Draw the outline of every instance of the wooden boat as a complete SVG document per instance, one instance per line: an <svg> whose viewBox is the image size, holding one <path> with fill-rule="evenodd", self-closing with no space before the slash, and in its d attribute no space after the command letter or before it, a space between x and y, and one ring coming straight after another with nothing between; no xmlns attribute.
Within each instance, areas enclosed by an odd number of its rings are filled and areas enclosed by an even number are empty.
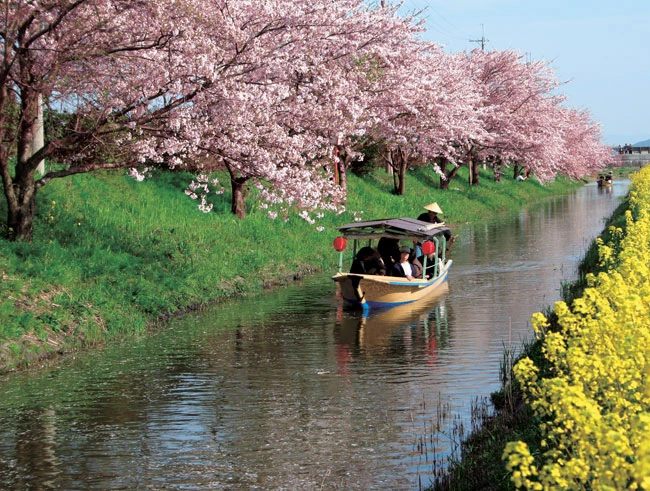
<svg viewBox="0 0 650 491"><path fill-rule="evenodd" d="M598 187L609 187L613 185L613 175L610 173L606 174L600 174L598 177L597 181Z"/></svg>
<svg viewBox="0 0 650 491"><path fill-rule="evenodd" d="M339 253L339 271L331 278L339 285L342 298L349 304L366 309L373 307L391 307L421 300L443 286L447 280L447 275L453 261L446 258L447 241L444 234L450 232L444 223L429 223L410 218L392 218L363 222L355 222L338 228L342 235L334 240L334 247ZM433 274L430 278L423 277L411 279L386 275L362 274L343 272L343 258L348 239L353 241L352 258L356 256L359 246L373 247L380 238L398 239L403 247L409 243L420 243L425 251L435 246L435 251L439 251ZM427 263L423 265L423 271L427 271Z"/></svg>

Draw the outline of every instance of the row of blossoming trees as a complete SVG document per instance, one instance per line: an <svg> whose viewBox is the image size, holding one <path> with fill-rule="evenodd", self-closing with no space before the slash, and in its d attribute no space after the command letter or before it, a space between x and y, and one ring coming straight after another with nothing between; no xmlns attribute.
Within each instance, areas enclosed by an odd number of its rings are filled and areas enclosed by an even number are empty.
<svg viewBox="0 0 650 491"><path fill-rule="evenodd" d="M650 489L650 286L650 168L646 167L632 179L625 229L612 228L610 244L599 239L599 255L604 272L586 277L589 285L582 297L569 304L558 302L555 306L558 327L549 331L549 321L540 313L533 315L533 325L542 343L546 367L538 366L528 357L515 364L515 374L525 391L527 401L539 420L542 443L541 451L533 455L525 442L511 442L506 447L504 456L516 487L534 490L569 489L615 490L622 489Z"/></svg>
<svg viewBox="0 0 650 491"><path fill-rule="evenodd" d="M0 67L0 166L8 212L8 238L31 240L36 191L56 178L102 169L139 168L138 177L145 166L185 167L198 171L191 193L201 198L204 212L210 209L205 195L220 186L207 177L213 169L228 169L233 193L233 212L243 218L246 186L255 184L270 212L290 206L310 211L338 209L345 200L345 170L368 142L380 142L384 160L396 169L402 193L406 166L434 164L444 189L461 166L469 166L472 183L478 183L478 163L527 166L541 182L560 174L579 177L603 165L610 153L600 142L600 131L587 112L567 107L558 92L558 83L545 61L524 62L519 54L509 51L445 53L438 46L419 39L422 29L418 18L397 16L395 8L373 8L361 0L2 0L0 15L2 61ZM47 132L43 146L34 145L41 103L63 115L60 126ZM36 170L44 158L51 163L43 176Z"/></svg>

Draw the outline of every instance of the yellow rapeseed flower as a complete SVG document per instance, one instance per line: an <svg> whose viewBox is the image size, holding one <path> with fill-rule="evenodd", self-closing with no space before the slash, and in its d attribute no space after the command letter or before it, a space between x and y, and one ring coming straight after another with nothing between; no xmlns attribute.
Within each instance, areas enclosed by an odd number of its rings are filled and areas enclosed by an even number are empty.
<svg viewBox="0 0 650 491"><path fill-rule="evenodd" d="M650 489L650 281L650 167L646 167L632 177L625 228L609 227L609 242L597 239L600 263L606 270L596 275L586 275L587 286L582 296L571 304L556 302L554 309L559 331L550 332L548 319L541 313L533 314L531 322L554 376L542 379L539 370L530 358L523 358L514 367L514 375L522 387L526 401L542 422L542 452L537 465L524 442L508 442L503 455L516 487L526 489Z"/></svg>

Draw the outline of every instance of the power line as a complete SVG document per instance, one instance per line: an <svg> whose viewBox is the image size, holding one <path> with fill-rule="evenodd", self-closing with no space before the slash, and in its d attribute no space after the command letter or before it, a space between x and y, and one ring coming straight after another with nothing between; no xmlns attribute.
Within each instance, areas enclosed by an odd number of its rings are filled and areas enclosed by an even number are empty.
<svg viewBox="0 0 650 491"><path fill-rule="evenodd" d="M482 35L481 39L477 40L473 40L471 39L468 41L472 42L481 43L481 50L484 51L485 51L485 46L487 41L489 41L485 38L484 31L484 26L485 25L481 24L482 30Z"/></svg>
<svg viewBox="0 0 650 491"><path fill-rule="evenodd" d="M436 7L434 7L430 0L405 0L403 3L403 8L409 6L414 7L418 4L425 4L424 8L419 9L420 17L426 21L427 30L431 32L438 32L443 38L449 38L457 41L466 40L469 34L460 29L446 18Z"/></svg>

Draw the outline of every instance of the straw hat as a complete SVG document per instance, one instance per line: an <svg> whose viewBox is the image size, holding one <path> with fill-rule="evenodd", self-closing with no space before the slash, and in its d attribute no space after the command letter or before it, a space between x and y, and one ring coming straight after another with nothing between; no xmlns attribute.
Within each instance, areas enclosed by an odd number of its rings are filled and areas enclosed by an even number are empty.
<svg viewBox="0 0 650 491"><path fill-rule="evenodd" d="M428 205L424 206L424 209L434 212L438 214L443 214L443 213L437 202L435 202Z"/></svg>

